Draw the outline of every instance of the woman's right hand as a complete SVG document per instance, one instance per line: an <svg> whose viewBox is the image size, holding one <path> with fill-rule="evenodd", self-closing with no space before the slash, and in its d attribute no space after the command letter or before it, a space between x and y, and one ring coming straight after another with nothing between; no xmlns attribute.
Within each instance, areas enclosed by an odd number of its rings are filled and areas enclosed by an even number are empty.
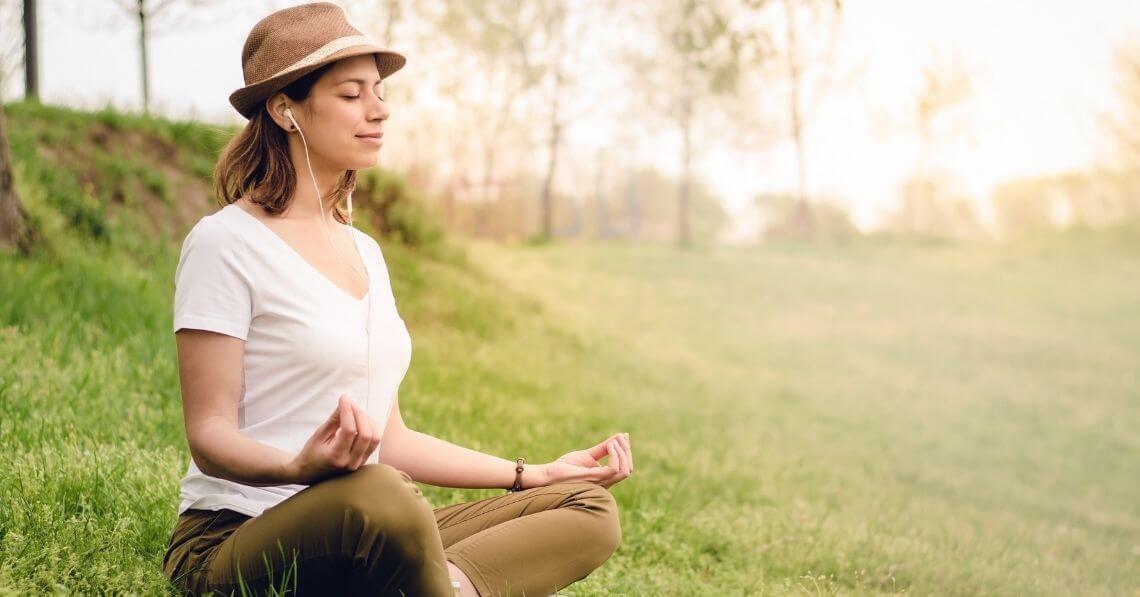
<svg viewBox="0 0 1140 597"><path fill-rule="evenodd" d="M328 420L315 431L298 454L289 463L290 476L294 477L296 483L311 485L331 476L354 471L364 464L380 444L382 431L371 417L346 395L340 395L337 407Z"/></svg>

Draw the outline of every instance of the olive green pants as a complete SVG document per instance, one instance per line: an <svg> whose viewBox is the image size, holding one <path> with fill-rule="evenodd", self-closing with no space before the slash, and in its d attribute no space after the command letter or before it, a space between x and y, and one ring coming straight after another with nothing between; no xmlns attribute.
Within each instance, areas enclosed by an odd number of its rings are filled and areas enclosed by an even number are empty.
<svg viewBox="0 0 1140 597"><path fill-rule="evenodd" d="M230 510L187 510L177 519L163 562L163 573L181 592L243 594L239 582L256 595L273 588L299 595L354 594L450 597L452 592L446 560L466 573L482 597L503 595L526 596L546 595L585 577L610 557L622 540L616 503L610 491L593 483L561 483L433 509L409 475L386 464L368 464L351 473L310 486L253 518Z"/></svg>

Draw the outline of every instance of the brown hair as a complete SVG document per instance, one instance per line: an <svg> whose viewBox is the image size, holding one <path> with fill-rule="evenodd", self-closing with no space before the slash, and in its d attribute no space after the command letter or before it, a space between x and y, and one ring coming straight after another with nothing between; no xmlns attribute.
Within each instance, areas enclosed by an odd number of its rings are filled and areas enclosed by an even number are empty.
<svg viewBox="0 0 1140 597"><path fill-rule="evenodd" d="M250 202L260 205L269 214L279 214L288 207L297 184L296 175L288 149L287 133L272 120L266 108L262 106L249 120L243 129L229 141L220 154L214 170L214 195L225 205L244 197ZM336 63L329 63L291 83L281 90L293 101L299 102L308 98L314 82ZM337 203L351 193L356 184L357 171L349 169L341 176L340 184L331 192ZM349 222L346 213L336 204L332 212L335 219L341 223Z"/></svg>

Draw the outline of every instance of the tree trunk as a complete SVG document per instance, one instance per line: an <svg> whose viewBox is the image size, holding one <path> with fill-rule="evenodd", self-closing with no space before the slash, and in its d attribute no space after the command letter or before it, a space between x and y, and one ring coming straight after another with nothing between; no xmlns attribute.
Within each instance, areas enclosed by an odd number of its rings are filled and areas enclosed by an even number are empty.
<svg viewBox="0 0 1140 597"><path fill-rule="evenodd" d="M395 23L401 18L401 4L399 0L389 0L384 4L386 15L384 27L383 42L387 47L393 47L393 31Z"/></svg>
<svg viewBox="0 0 1140 597"><path fill-rule="evenodd" d="M11 155L7 139L6 124L2 103L0 106L0 246L7 248L16 247L21 255L28 256L40 239L30 222L27 213L16 192L13 177Z"/></svg>
<svg viewBox="0 0 1140 597"><path fill-rule="evenodd" d="M597 160L595 171L594 200L597 228L597 238L604 239L610 236L609 223L602 186L603 178L603 170L605 162L606 153L603 151L598 151Z"/></svg>
<svg viewBox="0 0 1140 597"><path fill-rule="evenodd" d="M541 235L546 238L551 238L553 227L553 213L552 186L557 164L558 152L560 143L561 127L559 120L559 103L562 79L561 72L555 73L556 82L549 122L550 132L548 151L549 158L543 183L540 201L541 206L542 226Z"/></svg>
<svg viewBox="0 0 1140 597"><path fill-rule="evenodd" d="M797 174L797 202L794 225L795 232L802 237L810 236L812 232L812 219L806 191L806 168L805 164L802 120L800 106L800 67L795 53L796 45L795 8L793 2L785 0L786 38L787 46L786 50L790 89L789 97L792 134L796 152Z"/></svg>
<svg viewBox="0 0 1140 597"><path fill-rule="evenodd" d="M138 13L140 37L141 77L143 100L143 113L149 113L149 89L146 28L146 13L144 7L145 0L138 0Z"/></svg>
<svg viewBox="0 0 1140 597"><path fill-rule="evenodd" d="M636 181L636 172L631 169L627 171L627 182L625 191L625 195L627 211L626 237L635 240L639 237L640 229L640 207Z"/></svg>
<svg viewBox="0 0 1140 597"><path fill-rule="evenodd" d="M682 128L683 136L682 175L679 195L678 216L678 236L677 241L679 246L686 247L691 244L690 219L690 185L691 177L692 147L691 131L693 112L691 99L685 98L683 106L682 119L683 117Z"/></svg>
<svg viewBox="0 0 1140 597"><path fill-rule="evenodd" d="M38 53L38 19L36 13L36 0L23 0L23 22L25 41L24 47L25 99L39 101Z"/></svg>

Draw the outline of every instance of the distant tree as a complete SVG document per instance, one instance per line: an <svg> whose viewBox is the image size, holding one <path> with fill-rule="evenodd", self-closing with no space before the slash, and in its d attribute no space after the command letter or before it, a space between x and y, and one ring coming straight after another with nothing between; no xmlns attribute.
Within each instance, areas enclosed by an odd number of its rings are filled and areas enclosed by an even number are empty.
<svg viewBox="0 0 1140 597"><path fill-rule="evenodd" d="M914 99L910 125L918 135L918 150L910 177L900 189L900 207L892 222L892 228L904 233L940 236L968 237L980 233L980 223L972 204L957 187L957 182L953 174L942 166L937 158L949 148L964 140L973 141L972 133L965 118L955 118L955 109L963 106L973 95L974 71L955 56L934 50L924 61L921 67L923 82Z"/></svg>
<svg viewBox="0 0 1140 597"><path fill-rule="evenodd" d="M743 72L768 56L766 49L769 45L765 32L753 27L754 19L748 18L765 4L765 0L749 0L743 3L730 0L671 0L667 2L630 3L637 21L645 23L653 40L652 45L631 47L626 50L626 62L631 72L631 79L642 90L638 97L644 101L637 116L648 121L662 121L676 130L681 136L681 168L676 215L676 243L683 247L691 243L690 205L693 180L693 164L698 148L697 131L713 132L707 125L719 98L736 95ZM711 143L706 135L700 141Z"/></svg>
<svg viewBox="0 0 1140 597"><path fill-rule="evenodd" d="M761 193L753 196L753 204L761 216L760 236L761 240L779 238L802 238L801 204L799 195L795 193ZM812 239L828 238L839 239L855 236L858 232L846 210L836 202L818 201L812 205Z"/></svg>
<svg viewBox="0 0 1140 597"><path fill-rule="evenodd" d="M476 125L481 146L482 160L482 208L476 213L475 232L482 235L487 229L487 206L500 195L501 184L496 185L500 140L512 122L516 103L539 82L542 73L531 61L531 46L527 39L538 26L535 22L542 17L534 3L509 0L444 0L441 12L434 15L435 25L451 42L468 51L474 70L466 71L485 78L486 90L494 90L493 94L470 97L453 97L469 114L479 114ZM459 87L470 89L466 84Z"/></svg>
<svg viewBox="0 0 1140 597"><path fill-rule="evenodd" d="M4 108L4 92L10 79L17 72L22 61L21 51L23 40L14 35L5 38L0 44L0 109L0 246L9 249L15 247L22 255L28 255L39 239L16 190ZM4 30L11 31L17 30L14 26L22 17L21 4L10 0L0 1L0 17Z"/></svg>
<svg viewBox="0 0 1140 597"><path fill-rule="evenodd" d="M18 195L14 184L12 162L8 141L6 120L2 102L0 102L0 246L7 248L15 247L23 255L28 255L39 241L38 236Z"/></svg>
<svg viewBox="0 0 1140 597"><path fill-rule="evenodd" d="M552 233L554 208L553 203L553 185L565 127L593 106L571 101L571 95L576 89L569 63L578 59L585 46L580 42L585 38L591 23L591 18L604 16L606 9L614 4L612 0L601 0L590 3L580 2L571 3L567 0L539 0L537 4L540 15L536 32L539 48L532 63L540 69L540 76L544 84L540 87L547 112L546 133L547 152L542 185L539 199L540 209L541 235L548 238ZM599 192L595 184L595 195Z"/></svg>
<svg viewBox="0 0 1140 597"><path fill-rule="evenodd" d="M633 240L676 243L676 225L680 204L674 201L661 201L656 199L675 193L680 181L679 176L665 173L656 168L643 165L614 176L604 183L603 193L610 198L604 202L607 213L608 236L619 236ZM702 243L714 240L727 223L728 218L720 198L701 177L694 176L690 183L690 196L689 211L691 241Z"/></svg>
<svg viewBox="0 0 1140 597"><path fill-rule="evenodd" d="M24 63L25 49L25 36L12 34L4 36L0 41L0 102L5 98L7 85L13 81L18 71ZM34 4L34 0L24 0L22 4L19 0L0 0L0 30L11 32L21 30L23 19L28 10L27 5ZM26 85L26 97L35 97L34 89Z"/></svg>
<svg viewBox="0 0 1140 597"><path fill-rule="evenodd" d="M1098 188L1099 192L1084 197L1076 211L1079 221L1117 221L1124 218L1140 218L1140 42L1131 37L1129 42L1118 45L1113 51L1117 105L1115 111L1103 117L1115 142L1116 158L1115 163L1104 164L1097 173L1100 184L1088 186Z"/></svg>
<svg viewBox="0 0 1140 597"><path fill-rule="evenodd" d="M795 149L797 169L797 203L795 227L799 234L809 237L812 231L812 214L807 193L806 130L813 111L825 95L830 85L835 46L838 39L842 13L842 0L782 0L784 31L782 54L789 86L788 111L791 136ZM805 37L813 42L824 41L825 50L822 54L812 50L818 46L805 44ZM801 35L801 20L805 20L808 27L807 36Z"/></svg>
<svg viewBox="0 0 1140 597"><path fill-rule="evenodd" d="M554 185L567 126L593 107L570 100L578 90L574 67L589 47L590 26L608 15L606 9L617 0L569 1L563 0L444 0L442 12L431 16L438 30L459 48L467 51L472 64L464 73L481 73L486 79L486 91L475 95L458 92L450 94L466 113L486 115L475 120L482 153L484 204L500 200L503 186L491 184L498 178L499 160L503 152L502 140L511 126L540 134L545 148L542 184L538 188L540 235L549 237L553 232L555 190ZM541 115L519 127L518 110L534 104ZM477 232L483 232L485 224L480 217L477 221ZM455 89L472 89L465 81Z"/></svg>
<svg viewBox="0 0 1140 597"><path fill-rule="evenodd" d="M415 4L412 0L343 0L339 3L350 15L350 20L355 23L365 23L368 29L376 33L376 40L384 47L395 49L399 39L396 33L398 25L414 14Z"/></svg>
<svg viewBox="0 0 1140 597"><path fill-rule="evenodd" d="M148 56L148 38L152 35L158 35L177 27L187 27L191 16L201 16L194 13L200 9L216 5L220 0L109 0L133 19L137 19L139 32L140 72L144 114L150 111L150 90Z"/></svg>
<svg viewBox="0 0 1140 597"><path fill-rule="evenodd" d="M971 201L958 190L951 175L943 171L928 171L913 175L904 182L900 190L900 204L898 210L891 218L890 227L901 233L933 237L971 238L981 234L981 225L976 211Z"/></svg>
<svg viewBox="0 0 1140 597"><path fill-rule="evenodd" d="M1060 206L1056 201L1041 177L1011 180L1003 182L996 187L991 198L994 207L995 219L1004 235L1015 235L1055 227L1058 223L1056 215Z"/></svg>
<svg viewBox="0 0 1140 597"><path fill-rule="evenodd" d="M1140 171L1140 42L1133 41L1117 46L1114 51L1114 62L1116 77L1115 89L1118 97L1118 111L1106 119L1109 128L1114 135L1121 164L1127 169Z"/></svg>
<svg viewBox="0 0 1140 597"><path fill-rule="evenodd" d="M1113 168L1103 167L1021 178L1002 182L992 194L995 217L1002 233L1009 236L1050 228L1064 228L1075 226L1093 228L1111 225L1140 215L1140 200L1136 187L1136 172Z"/></svg>

